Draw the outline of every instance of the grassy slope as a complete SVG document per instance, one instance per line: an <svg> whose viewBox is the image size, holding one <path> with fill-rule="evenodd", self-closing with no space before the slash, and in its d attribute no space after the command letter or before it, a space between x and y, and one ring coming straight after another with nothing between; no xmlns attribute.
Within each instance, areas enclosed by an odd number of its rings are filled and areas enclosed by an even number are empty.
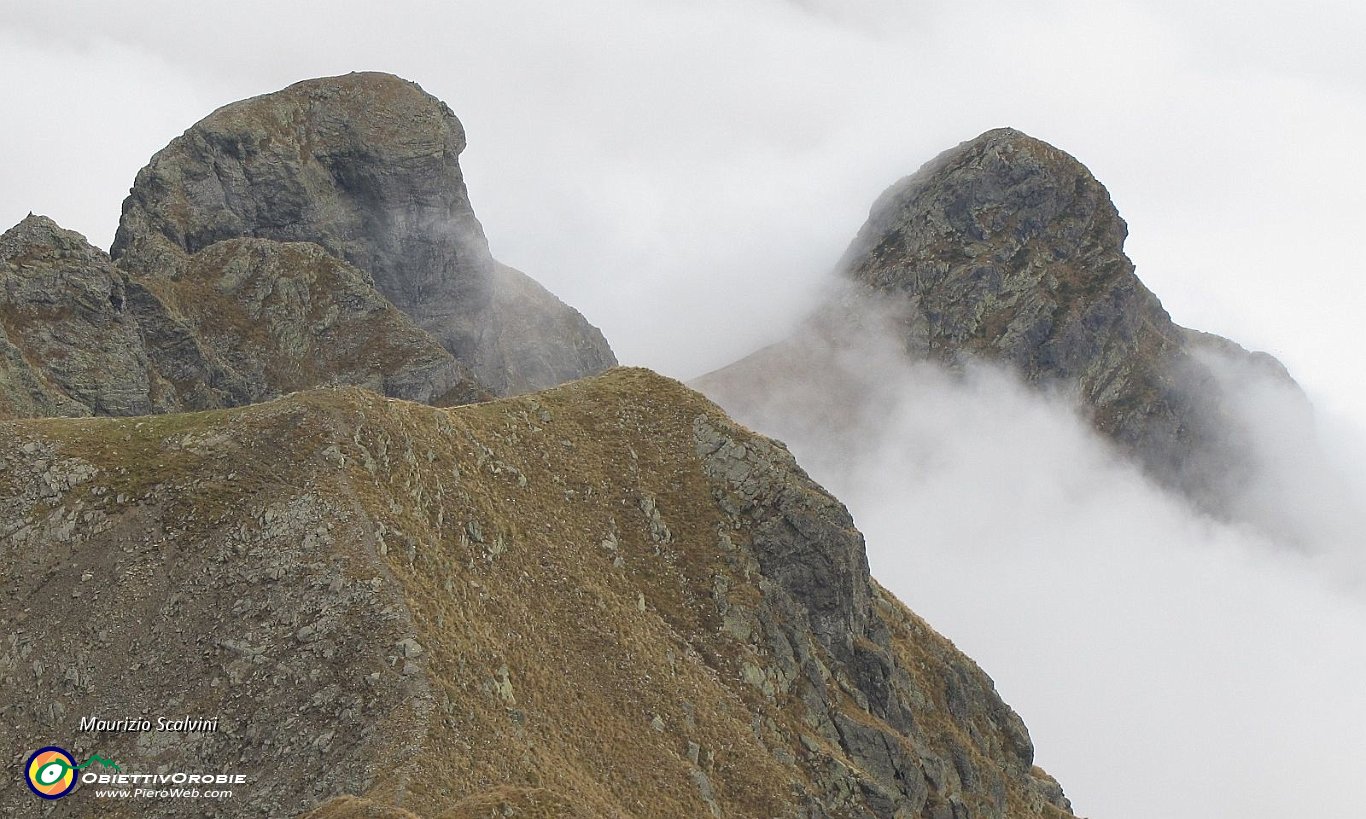
<svg viewBox="0 0 1366 819"><path fill-rule="evenodd" d="M745 681L746 666L773 667L767 646L726 629L721 609L754 605L764 593L735 522L718 508L695 451L692 422L700 415L739 431L703 397L648 371L621 369L542 393L446 410L390 400L356 388L314 391L243 409L134 419L35 420L0 425L12 468L0 471L0 490L23 499L0 520L6 586L16 591L3 611L5 625L31 646L44 644L43 627L25 614L84 588L77 575L122 573L115 600L152 599L139 618L165 617L168 610L200 629L231 628L243 619L233 605L260 580L194 586L198 559L219 567L283 559L277 595L245 611L292 611L279 625L246 632L282 670L236 669L243 681L231 691L218 684L238 661L222 649L178 653L190 713L218 713L269 734L292 732L310 749L314 735L345 731L299 767L348 771L318 793L349 791L367 799L331 802L317 817L388 816L379 806L396 804L419 815L464 819L510 808L525 816L792 816L829 764L854 765L811 730L795 697ZM980 670L880 588L875 609L890 627L897 660L925 694L916 711L919 728L941 750L960 746L982 771L1000 768L948 713L945 668ZM72 633L100 680L72 696L71 714L95 711L94 692L138 685L146 668L122 667L139 652ZM65 544L26 564L14 527L26 524L41 536L80 510L97 514ZM371 731L359 734L308 704L329 687L351 694ZM0 660L0 677L16 686L16 722L36 725L41 690L27 695L17 647ZM224 741L203 754L240 754L269 781L280 760L267 748ZM1005 795L1009 815L1054 815L1017 775ZM85 464L95 473L48 497L32 490L47 474ZM140 575L117 561L165 561L179 549L182 574ZM875 721L832 682L829 696L856 719ZM312 624L324 634L299 650L289 636ZM306 583L304 568L326 562L332 574ZM189 601L175 601L177 582L193 588ZM293 708L304 716L286 727L278 721ZM334 644L339 651L312 656L310 646ZM393 649L400 636L422 646ZM50 463L41 474L18 463Z"/></svg>

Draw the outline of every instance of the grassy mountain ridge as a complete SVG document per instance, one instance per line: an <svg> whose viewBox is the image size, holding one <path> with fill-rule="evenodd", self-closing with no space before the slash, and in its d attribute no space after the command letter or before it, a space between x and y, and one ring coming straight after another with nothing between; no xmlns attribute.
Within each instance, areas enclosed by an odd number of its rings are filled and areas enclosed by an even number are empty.
<svg viewBox="0 0 1366 819"><path fill-rule="evenodd" d="M1060 788L1033 765L1028 734L983 672L869 578L862 542L846 510L805 475L782 446L737 426L698 394L648 371L620 369L537 394L442 410L350 388L311 391L240 409L126 419L35 419L1 424L3 492L15 500L0 513L6 643L0 643L0 677L8 693L0 718L15 727L13 757L59 739L77 753L101 752L132 770L222 768L251 777L232 800L215 805L142 802L130 813L79 790L61 803L77 815L239 815L254 814L477 816L971 816L1068 816ZM221 730L203 735L80 734L78 718L132 713L221 717ZM14 784L0 787L0 804L12 810L32 797Z"/></svg>

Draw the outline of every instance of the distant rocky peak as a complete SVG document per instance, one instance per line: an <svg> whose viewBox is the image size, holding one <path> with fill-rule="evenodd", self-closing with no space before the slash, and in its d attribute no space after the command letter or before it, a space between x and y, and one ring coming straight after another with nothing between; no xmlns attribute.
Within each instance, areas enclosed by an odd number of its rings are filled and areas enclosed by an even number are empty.
<svg viewBox="0 0 1366 819"><path fill-rule="evenodd" d="M312 242L372 275L381 294L417 319L442 317L446 336L456 348L473 347L478 333L467 316L488 306L493 262L483 233L470 205L457 157L465 146L465 131L448 106L410 82L386 74L356 73L343 76L309 80L218 109L168 145L141 171L127 200L111 253L122 266L150 273L165 269L168 249L193 253L223 239L247 237Z"/></svg>
<svg viewBox="0 0 1366 819"><path fill-rule="evenodd" d="M748 405L757 379L812 378L826 347L862 349L863 336L889 326L897 346L913 360L929 359L955 366L972 357L1005 364L1023 379L1072 396L1098 430L1161 482L1179 489L1207 509L1225 513L1255 467L1244 454L1251 442L1229 419L1230 399L1218 386L1201 351L1214 346L1241 360L1251 355L1234 343L1193 333L1175 324L1154 294L1139 279L1123 248L1128 229L1103 185L1073 156L1014 129L991 130L943 153L881 194L842 260L838 271L850 286L823 305L792 341L761 351L698 382L710 396L731 409ZM826 373L824 388L839 394L842 382Z"/></svg>
<svg viewBox="0 0 1366 819"><path fill-rule="evenodd" d="M843 260L842 274L875 293L905 297L905 344L910 352L950 359L968 353L1003 359L1017 367L1027 379L1077 380L1085 397L1099 396L1128 364L1123 359L1140 348L1145 355L1161 357L1181 343L1180 334L1154 296L1140 282L1122 248L1127 230L1106 190L1082 164L1068 154L1013 129L997 129L950 149L881 195Z"/></svg>
<svg viewBox="0 0 1366 819"><path fill-rule="evenodd" d="M1097 281L1132 275L1132 267L1121 253L1128 230L1103 185L1075 157L1012 128L994 129L948 150L890 188L875 202L868 220L846 254L842 267L846 275L873 288L917 292L942 282L955 265L980 264L974 275L983 287L1005 289L1012 280L1031 274L1029 261L1037 267L1107 256L1105 265L1086 267L1072 284L1094 286Z"/></svg>

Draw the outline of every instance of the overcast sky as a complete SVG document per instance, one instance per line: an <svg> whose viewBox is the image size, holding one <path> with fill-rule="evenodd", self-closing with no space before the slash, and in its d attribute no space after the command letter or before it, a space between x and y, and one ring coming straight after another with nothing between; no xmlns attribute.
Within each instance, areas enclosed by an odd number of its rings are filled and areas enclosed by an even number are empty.
<svg viewBox="0 0 1366 819"><path fill-rule="evenodd" d="M0 20L0 222L11 225L30 211L47 214L107 249L129 184L154 151L217 106L312 76L383 69L417 81L454 108L470 135L462 166L495 255L535 276L602 327L622 360L682 377L698 375L779 337L799 318L881 190L940 151L992 127L1012 125L1076 155L1105 183L1130 226L1129 250L1141 275L1178 321L1274 353L1286 363L1327 417L1366 429L1366 371L1357 319L1366 312L1365 263L1355 246L1366 220L1366 58L1366 4L1347 2L975 2L874 0L596 0L588 2L307 3L241 2L215 6L178 2L11 3ZM1054 770L1074 795L1085 771ZM1023 707L1029 725L1050 738L1075 736L1043 726Z"/></svg>

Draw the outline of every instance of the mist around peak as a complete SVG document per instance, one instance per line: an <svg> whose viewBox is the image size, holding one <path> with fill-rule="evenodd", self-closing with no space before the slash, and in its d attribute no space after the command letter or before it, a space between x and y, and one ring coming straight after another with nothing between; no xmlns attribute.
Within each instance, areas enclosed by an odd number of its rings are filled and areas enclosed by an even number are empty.
<svg viewBox="0 0 1366 819"><path fill-rule="evenodd" d="M1251 431L1253 472L1228 478L1238 488L1233 520L1216 520L1152 481L1097 434L1069 394L1027 385L1003 368L967 359L950 366L907 359L895 333L895 315L864 309L865 320L853 327L819 320L762 364L701 378L697 385L746 425L784 440L809 473L847 504L867 541L872 574L989 670L1003 696L1028 716L1040 763L1065 782L1079 815L1115 817L1285 816L1351 817L1357 814L1354 780L1366 763L1366 708L1358 683L1366 672L1366 554L1360 545L1366 495L1350 453L1362 451L1358 431L1316 418L1296 386L1273 371L1211 350L1200 355L1232 413L1223 421Z"/></svg>

